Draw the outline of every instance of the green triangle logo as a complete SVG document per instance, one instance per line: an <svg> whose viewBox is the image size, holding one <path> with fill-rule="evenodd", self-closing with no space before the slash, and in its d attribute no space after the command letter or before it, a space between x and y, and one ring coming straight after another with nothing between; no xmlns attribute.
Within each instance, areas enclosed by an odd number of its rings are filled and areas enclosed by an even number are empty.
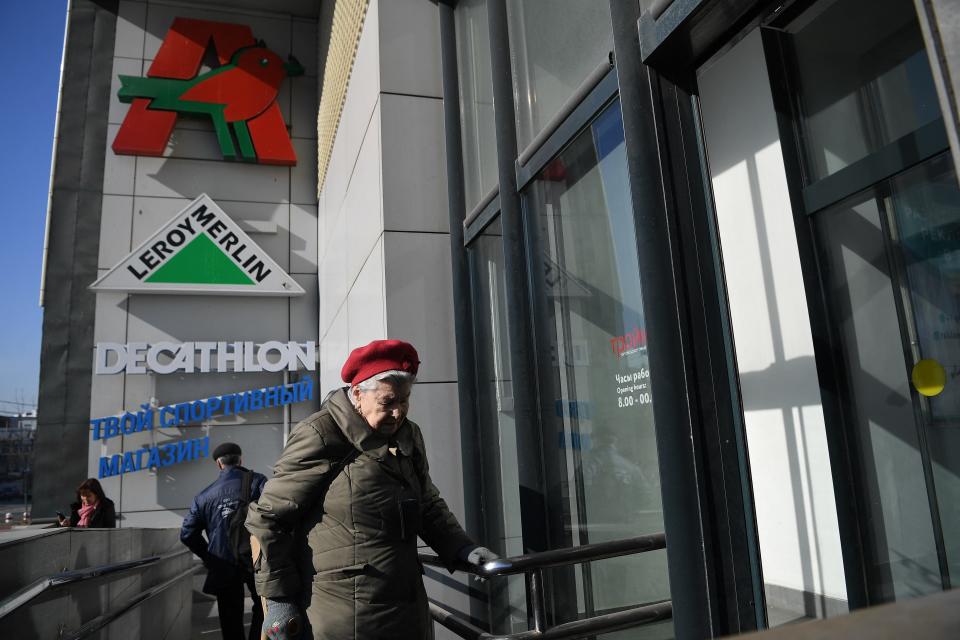
<svg viewBox="0 0 960 640"><path fill-rule="evenodd" d="M239 285L251 285L255 283L240 269L238 265L224 254L205 233L201 233L145 280L149 283L210 284Z"/></svg>
<svg viewBox="0 0 960 640"><path fill-rule="evenodd" d="M294 279L206 194L201 194L90 286L93 291L186 295L300 296L306 292Z"/></svg>

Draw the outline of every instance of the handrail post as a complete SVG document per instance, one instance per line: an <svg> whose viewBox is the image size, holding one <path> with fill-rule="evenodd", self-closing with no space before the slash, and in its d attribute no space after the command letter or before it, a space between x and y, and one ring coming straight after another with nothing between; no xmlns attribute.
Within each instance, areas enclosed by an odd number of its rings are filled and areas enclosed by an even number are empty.
<svg viewBox="0 0 960 640"><path fill-rule="evenodd" d="M581 638L635 627L672 618L672 605L670 601L657 602L551 625L548 630L544 569L660 550L667 546L663 532L631 538L594 543L572 548L556 549L507 558L502 558L485 563L482 568L463 564L458 569L485 578L516 576L522 573L525 578L528 630L500 635L486 632L431 601L430 612L433 620L466 640L488 639L493 640L530 640L547 635L552 638ZM441 567L445 566L436 555L419 554L421 562L428 565Z"/></svg>
<svg viewBox="0 0 960 640"><path fill-rule="evenodd" d="M525 573L525 579L528 605L531 613L533 629L532 630L539 633L545 631L546 626L545 617L545 611L543 587L543 574L541 569L535 569Z"/></svg>

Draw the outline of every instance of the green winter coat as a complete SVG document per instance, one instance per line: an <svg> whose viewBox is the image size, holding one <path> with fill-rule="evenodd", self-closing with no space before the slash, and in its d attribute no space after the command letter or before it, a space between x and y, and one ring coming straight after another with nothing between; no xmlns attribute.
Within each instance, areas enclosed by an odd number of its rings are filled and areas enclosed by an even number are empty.
<svg viewBox="0 0 960 640"><path fill-rule="evenodd" d="M255 564L257 593L267 598L297 596L303 598L315 640L413 640L429 637L431 624L417 551L417 534L436 551L445 564L452 567L460 550L473 544L458 523L430 479L422 434L416 424L408 420L389 438L370 428L354 409L345 388L331 393L317 412L296 426L257 503L251 503L245 526L259 540L261 552Z"/></svg>

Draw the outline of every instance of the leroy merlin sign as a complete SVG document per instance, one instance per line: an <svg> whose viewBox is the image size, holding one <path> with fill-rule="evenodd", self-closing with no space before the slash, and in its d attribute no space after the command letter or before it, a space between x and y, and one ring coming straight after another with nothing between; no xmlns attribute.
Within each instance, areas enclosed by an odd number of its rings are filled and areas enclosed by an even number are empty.
<svg viewBox="0 0 960 640"><path fill-rule="evenodd" d="M241 229L208 195L202 194L107 273L91 285L92 290L181 294L235 294L290 296L303 294L304 290Z"/></svg>

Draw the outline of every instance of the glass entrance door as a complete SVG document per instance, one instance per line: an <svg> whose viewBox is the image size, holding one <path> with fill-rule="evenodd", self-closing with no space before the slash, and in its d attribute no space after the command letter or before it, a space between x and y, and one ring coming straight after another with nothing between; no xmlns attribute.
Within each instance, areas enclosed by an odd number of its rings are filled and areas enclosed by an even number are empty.
<svg viewBox="0 0 960 640"><path fill-rule="evenodd" d="M960 291L960 195L914 5L907 0L822 0L804 5L766 34L767 50L781 56L771 67L771 82L780 92L781 105L789 105L792 126L785 137L794 135L798 170L793 176L814 247L815 263L803 265L810 278L819 281L827 334L820 336L818 360L835 369L842 420L827 427L844 433L857 512L859 549L865 576L847 576L848 582L863 580L868 603L873 604L944 590L960 579Z"/></svg>
<svg viewBox="0 0 960 640"><path fill-rule="evenodd" d="M856 443L858 474L863 494L859 514L869 541L864 550L871 602L882 602L936 591L950 586L950 572L959 577L960 507L960 316L960 193L949 157L942 155L814 215L813 219L824 290L840 350L851 439Z"/></svg>

